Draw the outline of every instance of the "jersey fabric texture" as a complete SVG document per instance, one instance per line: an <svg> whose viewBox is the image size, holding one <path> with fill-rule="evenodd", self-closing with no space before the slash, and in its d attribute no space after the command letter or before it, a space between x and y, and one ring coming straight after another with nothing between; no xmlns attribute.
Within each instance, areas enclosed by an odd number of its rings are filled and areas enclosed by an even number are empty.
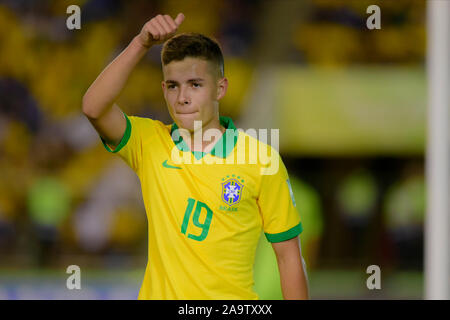
<svg viewBox="0 0 450 320"><path fill-rule="evenodd" d="M110 152L116 153L135 171L141 182L142 193L148 221L148 261L138 299L184 299L188 300L201 299L233 300L238 299L258 299L258 295L254 292L253 267L257 244L262 230L269 242L279 242L294 238L302 232L302 225L293 198L286 169L277 151L268 145L235 127L231 118L220 116L220 123L227 129L208 153L190 151L180 134L176 124L166 125L157 120L124 114L127 124L125 133L120 143L114 150L102 139L105 148ZM255 145L272 153L279 168L275 174L264 174L269 166L255 157Z"/></svg>

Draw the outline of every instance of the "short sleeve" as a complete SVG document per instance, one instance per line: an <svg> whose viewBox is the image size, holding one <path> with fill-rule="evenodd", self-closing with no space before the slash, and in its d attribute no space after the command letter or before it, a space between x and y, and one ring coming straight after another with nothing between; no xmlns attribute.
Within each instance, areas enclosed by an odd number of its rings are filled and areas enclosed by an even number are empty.
<svg viewBox="0 0 450 320"><path fill-rule="evenodd" d="M277 172L273 174L266 174L261 176L261 185L258 199L258 203L263 221L263 229L266 237L269 242L279 242L288 240L299 235L303 230L299 213L297 211L295 202L287 171L281 158L277 152L277 156L279 164Z"/></svg>
<svg viewBox="0 0 450 320"><path fill-rule="evenodd" d="M126 130L120 142L117 147L113 149L107 144L103 138L101 138L103 144L107 151L118 154L136 173L141 166L143 150L143 140L149 138L154 130L154 121L151 119L133 116L128 116L124 113L123 113L126 120Z"/></svg>

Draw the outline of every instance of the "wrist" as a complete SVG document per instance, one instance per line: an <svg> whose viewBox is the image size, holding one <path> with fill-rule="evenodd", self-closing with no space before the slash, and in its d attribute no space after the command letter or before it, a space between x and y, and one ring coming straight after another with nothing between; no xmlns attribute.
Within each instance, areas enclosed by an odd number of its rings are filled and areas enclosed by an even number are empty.
<svg viewBox="0 0 450 320"><path fill-rule="evenodd" d="M132 41L132 44L140 50L143 51L145 51L149 50L152 45L151 43L147 45L145 45L142 41L140 37L140 35L138 35L134 37Z"/></svg>

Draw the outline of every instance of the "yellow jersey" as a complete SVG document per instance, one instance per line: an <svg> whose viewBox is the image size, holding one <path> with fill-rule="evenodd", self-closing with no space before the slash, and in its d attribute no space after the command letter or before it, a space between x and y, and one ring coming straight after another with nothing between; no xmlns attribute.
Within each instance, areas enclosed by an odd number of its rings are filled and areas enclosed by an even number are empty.
<svg viewBox="0 0 450 320"><path fill-rule="evenodd" d="M124 114L127 124L126 131L119 145L113 150L101 139L108 152L117 153L135 172L140 180L148 224L148 261L138 299L181 299L185 300L204 299L226 300L243 299L259 299L253 288L253 267L256 249L262 229L269 242L279 242L294 238L302 232L300 217L296 209L286 169L278 153L273 148L235 127L231 118L220 116L220 123L227 129L209 153L191 152L181 136L176 124L166 125L159 121ZM251 158L255 152L254 145L265 146L276 162L276 173L266 174L270 166L259 159ZM244 153L247 161L239 161Z"/></svg>

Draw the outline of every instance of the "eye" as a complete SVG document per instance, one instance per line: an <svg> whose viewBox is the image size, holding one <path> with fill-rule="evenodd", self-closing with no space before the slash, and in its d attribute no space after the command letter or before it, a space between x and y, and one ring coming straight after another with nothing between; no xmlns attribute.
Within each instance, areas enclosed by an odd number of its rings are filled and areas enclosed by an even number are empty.
<svg viewBox="0 0 450 320"><path fill-rule="evenodd" d="M177 86L174 84L170 84L166 87L169 89L173 89Z"/></svg>
<svg viewBox="0 0 450 320"><path fill-rule="evenodd" d="M195 88L198 88L202 86L198 83L194 83L191 85Z"/></svg>

